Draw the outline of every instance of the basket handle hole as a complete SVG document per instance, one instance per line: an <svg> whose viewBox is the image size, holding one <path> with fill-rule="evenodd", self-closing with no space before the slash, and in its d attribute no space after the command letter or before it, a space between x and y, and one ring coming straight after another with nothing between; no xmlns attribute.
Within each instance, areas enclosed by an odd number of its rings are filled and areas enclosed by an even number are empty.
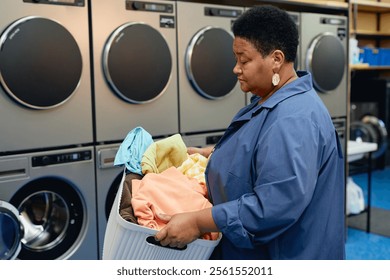
<svg viewBox="0 0 390 280"><path fill-rule="evenodd" d="M154 236L149 236L146 238L146 242L150 244L158 246L169 249L182 251L186 249L187 249L187 245L186 244L183 248L173 247L165 246L161 245L160 241L157 241Z"/></svg>

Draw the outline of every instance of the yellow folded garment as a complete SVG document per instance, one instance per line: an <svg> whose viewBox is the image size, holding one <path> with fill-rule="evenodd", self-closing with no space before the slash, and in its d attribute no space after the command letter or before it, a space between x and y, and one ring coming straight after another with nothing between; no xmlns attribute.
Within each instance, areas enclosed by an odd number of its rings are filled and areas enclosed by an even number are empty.
<svg viewBox="0 0 390 280"><path fill-rule="evenodd" d="M205 184L205 171L208 161L208 159L202 155L198 153L188 155L188 157L177 169L187 176L187 177L196 179L199 183L201 183Z"/></svg>
<svg viewBox="0 0 390 280"><path fill-rule="evenodd" d="M143 174L152 173L160 173L172 166L177 167L181 165L187 158L187 148L180 134L176 134L169 137L157 141L153 143L147 148L142 157L141 164L142 172Z"/></svg>

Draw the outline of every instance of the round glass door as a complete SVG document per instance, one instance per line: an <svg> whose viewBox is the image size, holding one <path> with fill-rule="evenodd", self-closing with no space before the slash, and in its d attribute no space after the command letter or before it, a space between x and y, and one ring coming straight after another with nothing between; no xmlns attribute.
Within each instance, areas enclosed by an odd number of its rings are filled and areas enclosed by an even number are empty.
<svg viewBox="0 0 390 280"><path fill-rule="evenodd" d="M103 72L108 83L116 94L125 101L136 104L152 102L164 93L170 78L172 69L172 57L168 46L163 36L155 29L148 25L141 23L129 23L121 26L112 33L107 42L103 54Z"/></svg>
<svg viewBox="0 0 390 280"><path fill-rule="evenodd" d="M30 259L41 260L64 259L77 247L86 224L83 201L73 185L61 179L48 177L35 180L28 183L15 194L11 200L12 204L17 207L24 230L24 235L22 239L22 249L17 259Z"/></svg>
<svg viewBox="0 0 390 280"><path fill-rule="evenodd" d="M306 67L312 73L314 87L319 91L323 93L336 89L339 85L344 75L345 71L346 56L344 48L339 38L332 33L326 32L316 37L312 42L308 50L306 60Z"/></svg>
<svg viewBox="0 0 390 280"><path fill-rule="evenodd" d="M82 59L80 50L74 38L67 29L60 24L52 20L39 17L27 17L19 20L10 25L1 35L0 40L0 83L10 97L19 104L32 109L48 109L59 106L71 98L79 84L82 70Z"/></svg>
<svg viewBox="0 0 390 280"><path fill-rule="evenodd" d="M237 76L232 72L236 62L232 50L233 40L233 36L224 29L212 27L206 27L195 34L190 43L187 49L185 60L186 73L190 82L193 87L200 95L209 99L220 99L228 95L233 89L237 83Z"/></svg>
<svg viewBox="0 0 390 280"><path fill-rule="evenodd" d="M21 241L23 237L23 230L19 218L19 214L16 208L10 204L4 201L0 201L0 260L6 260L15 259L19 253L21 248Z"/></svg>

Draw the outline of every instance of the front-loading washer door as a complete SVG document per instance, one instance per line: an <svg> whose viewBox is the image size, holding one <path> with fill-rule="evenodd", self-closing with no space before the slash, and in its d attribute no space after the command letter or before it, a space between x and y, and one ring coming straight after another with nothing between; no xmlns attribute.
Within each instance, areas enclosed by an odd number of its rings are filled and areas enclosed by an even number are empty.
<svg viewBox="0 0 390 280"><path fill-rule="evenodd" d="M74 38L66 28L59 23L47 18L37 17L27 17L17 20L4 30L0 38L0 82L2 86L11 98L19 104L32 109L50 109L61 105L71 98L79 84L82 70L82 59L80 50Z"/></svg>
<svg viewBox="0 0 390 280"><path fill-rule="evenodd" d="M10 201L18 210L24 231L24 235L22 239L22 247L17 259L24 259L47 260L56 259L67 259L77 247L83 235L87 221L85 219L85 209L83 201L80 195L72 184L64 179L53 177L44 177L29 182L16 192Z"/></svg>
<svg viewBox="0 0 390 280"><path fill-rule="evenodd" d="M118 190L123 177L123 171L121 171L116 177L110 187L108 191L106 196L105 207L105 216L107 222L109 217L109 216Z"/></svg>
<svg viewBox="0 0 390 280"><path fill-rule="evenodd" d="M107 42L103 51L103 69L104 75L108 83L116 94L125 101L130 103L137 104L147 103L153 101L163 94L169 82L172 70L172 58L170 50L164 37L154 28L146 24L138 22L133 22L122 25L112 33Z"/></svg>
<svg viewBox="0 0 390 280"><path fill-rule="evenodd" d="M189 45L186 51L185 62L185 67L188 78L193 88L202 96L209 99L221 99L230 94L237 83L237 78L233 71L236 62L232 51L233 37L229 32L221 28L207 26L199 31L193 36Z"/></svg>
<svg viewBox="0 0 390 280"><path fill-rule="evenodd" d="M19 218L19 214L17 210L14 206L9 203L0 200L0 260L6 260L15 259L19 253L21 248L21 241L23 237L23 229Z"/></svg>
<svg viewBox="0 0 390 280"><path fill-rule="evenodd" d="M330 32L324 32L313 39L307 51L306 64L306 68L312 73L313 83L315 88L322 93L325 93L333 90L337 88L342 80L345 72L346 54L343 46L339 38Z"/></svg>

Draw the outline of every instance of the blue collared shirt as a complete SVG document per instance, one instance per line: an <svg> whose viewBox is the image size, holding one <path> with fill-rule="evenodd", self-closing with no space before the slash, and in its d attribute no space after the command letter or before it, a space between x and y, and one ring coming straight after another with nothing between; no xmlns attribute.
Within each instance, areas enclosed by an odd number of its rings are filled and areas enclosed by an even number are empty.
<svg viewBox="0 0 390 280"><path fill-rule="evenodd" d="M344 163L341 145L328 111L312 86L311 74L304 72L298 72L299 78L283 87L262 104L258 105L259 97L254 98L253 102L239 111L215 148L207 167L206 178L210 196L213 203L212 214L215 222L223 234L223 238L215 252L214 257L225 259L345 259L344 172Z"/></svg>

